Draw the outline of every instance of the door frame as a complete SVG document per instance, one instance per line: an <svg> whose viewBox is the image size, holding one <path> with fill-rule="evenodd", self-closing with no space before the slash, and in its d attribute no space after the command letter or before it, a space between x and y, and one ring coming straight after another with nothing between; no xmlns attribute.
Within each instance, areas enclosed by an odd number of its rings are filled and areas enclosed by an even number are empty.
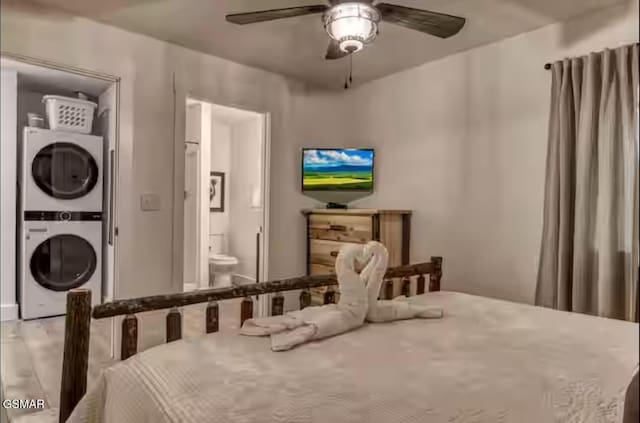
<svg viewBox="0 0 640 423"><path fill-rule="evenodd" d="M209 151L203 153L203 145L205 144L201 138L196 150L195 191L190 193L194 199L196 232L194 237L196 254L194 266L191 270L194 275L194 280L190 282L196 283L196 287L200 286L202 273L205 270L203 261L203 226L203 217L207 215L203 210L202 196L204 187L202 179L203 171L202 166L204 158L208 155L210 157ZM185 107L185 123L186 121L186 115L190 107L197 107L197 113L200 115L198 119L199 126L198 131L202 131L203 122L201 117L204 113L204 103ZM185 166L184 178L185 184L187 179L186 164L188 147L186 133L186 123L185 126L185 143L184 154ZM185 195L182 197L183 201L183 214L185 209L185 202L187 198L186 184L183 188ZM185 218L182 222L183 230L183 249L184 247L184 236L186 232ZM183 278L185 271L184 252L183 254ZM183 279L182 292L186 281ZM208 271L208 262L206 270Z"/></svg>
<svg viewBox="0 0 640 423"><path fill-rule="evenodd" d="M174 226L173 230L172 277L172 292L182 292L184 283L184 210L185 154L184 143L186 132L186 102L188 98L205 102L216 105L252 112L262 116L263 129L262 150L262 174L261 183L262 209L262 230L260 254L261 258L260 269L260 281L267 281L269 273L270 201L271 145L271 112L244 105L209 97L194 90L189 90L176 83L174 74L173 84L174 104L174 159L173 178L174 182L173 199L173 218ZM266 316L270 311L270 295L259 296L257 311L258 316Z"/></svg>

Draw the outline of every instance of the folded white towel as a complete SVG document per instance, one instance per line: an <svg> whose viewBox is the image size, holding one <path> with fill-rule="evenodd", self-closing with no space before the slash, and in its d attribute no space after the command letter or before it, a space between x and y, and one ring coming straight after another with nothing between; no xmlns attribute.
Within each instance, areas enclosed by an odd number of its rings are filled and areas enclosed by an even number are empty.
<svg viewBox="0 0 640 423"><path fill-rule="evenodd" d="M284 331L292 330L304 325L304 321L289 315L289 313L284 315L262 318L255 318L246 320L240 330L240 334L251 336L263 336L278 333Z"/></svg>
<svg viewBox="0 0 640 423"><path fill-rule="evenodd" d="M331 304L314 307L308 307L304 309L287 313L282 316L249 319L245 321L240 331L241 335L256 336L271 336L271 347L273 351L285 351L303 343L336 335L357 328L363 324L367 310L367 297L366 288L355 269L355 261L361 257L363 252L363 245L347 245L342 247L336 260L336 272L341 295L338 304Z"/></svg>
<svg viewBox="0 0 640 423"><path fill-rule="evenodd" d="M397 297L392 300L378 300L380 289L387 270L388 258L388 252L384 245L375 241L371 241L365 245L364 252L365 256L371 257L367 265L361 273L361 277L366 286L369 305L366 320L373 323L386 322L398 320L417 318L440 318L444 315L442 309L427 306L410 302L408 298L404 297Z"/></svg>

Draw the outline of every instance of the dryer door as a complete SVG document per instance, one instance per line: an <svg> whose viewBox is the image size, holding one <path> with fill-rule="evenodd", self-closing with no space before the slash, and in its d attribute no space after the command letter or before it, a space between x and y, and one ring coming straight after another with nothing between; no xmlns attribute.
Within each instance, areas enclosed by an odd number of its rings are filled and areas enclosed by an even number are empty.
<svg viewBox="0 0 640 423"><path fill-rule="evenodd" d="M65 142L56 142L41 149L35 156L31 165L32 177L39 188L52 197L60 199L76 199L84 196L94 188L98 180L98 166L92 155L77 144Z"/></svg>
<svg viewBox="0 0 640 423"><path fill-rule="evenodd" d="M95 251L89 242L79 236L68 234L60 234L47 239L36 247L31 257L30 264L30 270L35 281L45 288L55 291L67 291L81 286L89 280L96 270L97 260Z"/></svg>

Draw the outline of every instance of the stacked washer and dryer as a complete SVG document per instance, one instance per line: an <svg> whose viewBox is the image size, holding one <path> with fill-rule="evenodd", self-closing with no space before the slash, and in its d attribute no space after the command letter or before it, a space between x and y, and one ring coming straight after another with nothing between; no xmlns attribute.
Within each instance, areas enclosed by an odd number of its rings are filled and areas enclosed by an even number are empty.
<svg viewBox="0 0 640 423"><path fill-rule="evenodd" d="M103 175L103 137L90 135L95 103L72 98L53 96L45 96L43 100L47 105L47 115L50 129L29 126L23 129L20 187L21 216L19 234L20 254L19 263L20 267L19 298L22 319L30 319L64 314L66 309L66 295L69 290L82 287L91 290L93 304L100 304L102 291Z"/></svg>

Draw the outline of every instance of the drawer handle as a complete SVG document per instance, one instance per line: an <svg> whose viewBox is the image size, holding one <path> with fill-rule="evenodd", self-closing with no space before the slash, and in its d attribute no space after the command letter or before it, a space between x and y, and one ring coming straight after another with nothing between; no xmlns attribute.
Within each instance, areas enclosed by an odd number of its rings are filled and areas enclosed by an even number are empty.
<svg viewBox="0 0 640 423"><path fill-rule="evenodd" d="M330 230L339 231L343 231L343 232L347 230L347 227L343 225L330 225L329 228Z"/></svg>
<svg viewBox="0 0 640 423"><path fill-rule="evenodd" d="M337 257L338 255L338 251L331 251L330 254L331 257Z"/></svg>

